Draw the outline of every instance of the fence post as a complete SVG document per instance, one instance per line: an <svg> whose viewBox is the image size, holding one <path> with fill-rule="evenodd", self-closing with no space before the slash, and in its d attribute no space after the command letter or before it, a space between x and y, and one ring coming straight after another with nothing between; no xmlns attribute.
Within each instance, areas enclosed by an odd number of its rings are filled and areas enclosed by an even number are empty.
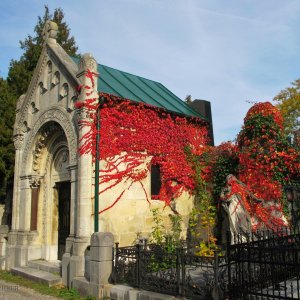
<svg viewBox="0 0 300 300"><path fill-rule="evenodd" d="M182 249L181 256L181 288L181 293L180 295L184 297L185 295L186 276L186 269L185 267L189 258L186 257L191 255L189 248L188 250L187 248L187 252L184 257L183 251Z"/></svg>
<svg viewBox="0 0 300 300"><path fill-rule="evenodd" d="M112 252L113 250L112 254L113 258L112 264L113 270L112 268L113 272L112 277L114 283L117 283L118 277L118 264L119 248L119 242L116 242L115 245L115 250L113 247Z"/></svg>
<svg viewBox="0 0 300 300"><path fill-rule="evenodd" d="M227 289L230 294L231 284L231 267L230 256L231 238L230 233L231 232L227 231L227 235L226 252L227 261L228 269L227 267L228 277L228 285Z"/></svg>
<svg viewBox="0 0 300 300"><path fill-rule="evenodd" d="M140 279L141 275L141 248L139 244L136 245L137 249L137 260L136 258L137 264L137 269L136 276L137 276L136 280L137 286L140 290L141 286L141 277Z"/></svg>
<svg viewBox="0 0 300 300"><path fill-rule="evenodd" d="M219 290L219 282L218 278L219 270L219 261L218 252L216 251L214 251L214 260L213 264L214 274L214 284L212 292L212 297L214 300L218 300L220 299Z"/></svg>
<svg viewBox="0 0 300 300"><path fill-rule="evenodd" d="M181 256L181 252L179 248L177 246L176 251L176 279L177 277L176 284L177 294L179 295L181 294L181 290L180 285L181 287L180 280L180 272Z"/></svg>

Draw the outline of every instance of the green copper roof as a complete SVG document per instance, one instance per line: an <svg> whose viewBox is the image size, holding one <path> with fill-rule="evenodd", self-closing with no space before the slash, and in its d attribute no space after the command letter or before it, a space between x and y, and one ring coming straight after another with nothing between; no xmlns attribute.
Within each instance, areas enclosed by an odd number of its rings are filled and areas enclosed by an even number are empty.
<svg viewBox="0 0 300 300"><path fill-rule="evenodd" d="M99 78L98 83L98 91L133 100L138 102L142 102L174 112L190 116L205 118L193 109L191 108L183 101L175 95L162 84L148 79L115 69L99 64L98 65Z"/></svg>
<svg viewBox="0 0 300 300"><path fill-rule="evenodd" d="M139 102L141 102L165 109L179 114L183 114L188 116L199 117L206 120L202 115L190 107L183 101L175 95L163 85L161 83L154 81L109 67L99 64L98 65L98 69L99 77L97 89L100 92L111 94L120 97L125 98ZM79 63L79 59L72 57L73 61L77 64Z"/></svg>

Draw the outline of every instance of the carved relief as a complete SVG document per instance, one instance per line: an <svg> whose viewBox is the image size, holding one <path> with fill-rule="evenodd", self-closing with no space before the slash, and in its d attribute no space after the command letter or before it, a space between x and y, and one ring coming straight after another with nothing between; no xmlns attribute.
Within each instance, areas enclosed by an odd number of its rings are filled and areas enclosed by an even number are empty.
<svg viewBox="0 0 300 300"><path fill-rule="evenodd" d="M41 177L37 175L30 175L28 176L30 188L38 188L40 185L40 181Z"/></svg>
<svg viewBox="0 0 300 300"><path fill-rule="evenodd" d="M82 56L82 57L79 64L79 73L85 72L88 68L91 71L97 71L97 63L95 59L90 53L87 53Z"/></svg>
<svg viewBox="0 0 300 300"><path fill-rule="evenodd" d="M62 108L58 108L53 108L42 114L35 124L33 128L30 132L30 136L28 137L28 141L26 147L24 147L24 153L22 162L24 167L26 165L32 148L31 144L32 145L38 133L44 124L51 121L56 122L61 126L66 136L68 143L69 150L70 154L70 162L77 164L77 150L78 140L77 133L73 124L66 113ZM44 143L43 138L39 136L36 144L35 149L37 155L39 154L38 147L43 146L38 143Z"/></svg>
<svg viewBox="0 0 300 300"><path fill-rule="evenodd" d="M24 135L22 134L16 134L18 135L14 135L13 139L14 143L14 146L16 150L20 150L23 144L24 139Z"/></svg>
<svg viewBox="0 0 300 300"><path fill-rule="evenodd" d="M64 134L61 128L58 124L52 123L44 129L40 135L36 143L35 148L33 152L33 170L37 172L38 168L42 152L46 145L49 137L51 137L54 133L58 134L56 133Z"/></svg>
<svg viewBox="0 0 300 300"><path fill-rule="evenodd" d="M60 155L57 161L56 160L55 168L57 172L59 172L67 168L69 159L69 153L67 149L64 149L62 153L60 153Z"/></svg>
<svg viewBox="0 0 300 300"><path fill-rule="evenodd" d="M28 114L29 108L32 101L30 101L34 96L38 88L40 94L40 88L38 82L40 81L41 75L48 59L47 55L45 54L46 50L45 47L42 51L41 57L43 57L43 59L42 60L38 62L38 65L36 69L39 72L35 72L32 80L28 89L28 93L26 94L24 98L20 98L20 107L19 105L20 113L19 118L16 119L15 128L15 132L18 132ZM37 108L37 103L36 106Z"/></svg>

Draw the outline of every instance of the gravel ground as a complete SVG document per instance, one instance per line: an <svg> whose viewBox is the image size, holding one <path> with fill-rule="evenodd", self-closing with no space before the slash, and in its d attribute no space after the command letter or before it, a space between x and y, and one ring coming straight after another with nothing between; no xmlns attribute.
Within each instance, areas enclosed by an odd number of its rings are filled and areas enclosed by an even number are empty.
<svg viewBox="0 0 300 300"><path fill-rule="evenodd" d="M10 282L6 282L2 280L0 280L0 299L11 300L25 300L29 299L34 300L55 300L59 299L59 298L42 294L37 292L33 290Z"/></svg>

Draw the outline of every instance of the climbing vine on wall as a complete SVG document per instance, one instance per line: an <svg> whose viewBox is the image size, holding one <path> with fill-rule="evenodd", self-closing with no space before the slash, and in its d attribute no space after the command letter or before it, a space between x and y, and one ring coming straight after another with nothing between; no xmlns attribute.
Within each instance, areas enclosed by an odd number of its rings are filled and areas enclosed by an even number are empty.
<svg viewBox="0 0 300 300"><path fill-rule="evenodd" d="M149 174L151 164L160 166L162 184L158 198L163 201L168 207L172 200L178 197L185 191L192 193L195 188L195 181L192 168L188 162L184 149L188 145L194 155L202 155L207 143L207 132L206 123L198 118L186 117L175 115L163 109L146 104L133 101L108 94L102 93L99 96L103 103L99 104L98 99L87 99L86 101L77 103L77 107L89 111L90 119L82 122L81 126L88 128L88 132L83 136L79 150L80 154L90 153L96 158L96 111L100 108L100 118L101 122L100 133L100 159L106 162L106 166L100 170L100 187L107 186L100 190L100 194L126 181L128 189L133 182L139 183L144 190L147 198L147 194L143 185L143 181ZM90 90L94 88L93 75L89 71L87 75L91 80L91 87L83 87L81 92L85 92L89 98ZM124 193L125 188L116 198L113 204L103 209L100 213L108 209L117 203Z"/></svg>

